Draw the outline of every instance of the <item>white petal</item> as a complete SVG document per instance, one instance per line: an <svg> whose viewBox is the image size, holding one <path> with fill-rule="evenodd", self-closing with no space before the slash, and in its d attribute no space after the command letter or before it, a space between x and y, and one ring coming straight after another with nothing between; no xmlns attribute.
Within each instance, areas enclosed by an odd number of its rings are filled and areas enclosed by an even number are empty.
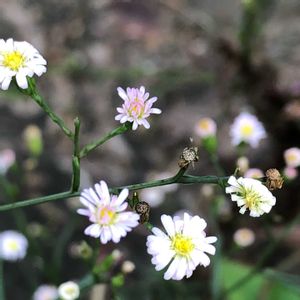
<svg viewBox="0 0 300 300"><path fill-rule="evenodd" d="M161 216L161 221L169 236L171 237L175 235L175 230L174 223L171 217L172 216L165 215L165 214Z"/></svg>

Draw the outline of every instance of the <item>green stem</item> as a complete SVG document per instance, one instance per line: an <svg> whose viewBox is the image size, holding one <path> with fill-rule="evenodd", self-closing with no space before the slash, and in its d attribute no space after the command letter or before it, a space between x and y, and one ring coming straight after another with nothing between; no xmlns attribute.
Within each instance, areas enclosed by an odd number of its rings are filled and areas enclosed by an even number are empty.
<svg viewBox="0 0 300 300"><path fill-rule="evenodd" d="M69 198L78 196L81 194L78 192L72 193L69 191L65 192L50 195L31 199L21 201L9 204L5 204L0 206L0 211L5 211L9 210L28 206L35 205L51 201L55 201L57 200Z"/></svg>
<svg viewBox="0 0 300 300"><path fill-rule="evenodd" d="M5 300L5 295L4 280L3 264L3 261L0 257L0 300Z"/></svg>
<svg viewBox="0 0 300 300"><path fill-rule="evenodd" d="M251 279L255 274L261 270L266 261L274 251L281 242L288 234L291 229L300 221L300 214L298 214L290 223L289 222L285 228L276 239L271 242L262 254L255 267L248 273L243 277L237 281L231 286L226 290L225 290L223 294L224 298L230 294L231 292L235 291L241 287Z"/></svg>
<svg viewBox="0 0 300 300"><path fill-rule="evenodd" d="M79 140L80 122L79 118L76 118L74 121L75 130L74 137L74 147L72 159L72 165L73 171L71 187L71 192L75 192L78 191L80 184L80 167Z"/></svg>
<svg viewBox="0 0 300 300"><path fill-rule="evenodd" d="M177 183L188 184L199 183L203 183L218 184L222 187L229 177L205 176L199 176L183 175L186 169L180 169L178 173L174 176L166 179L152 181L136 184L112 188L110 190L111 192L116 193L122 189L127 188L132 191L147 188ZM0 211L5 211L17 208L34 205L40 204L45 202L54 201L62 199L76 197L81 194L78 192L73 192L73 193L69 191L47 196L31 199L17 202L10 204L0 205Z"/></svg>
<svg viewBox="0 0 300 300"><path fill-rule="evenodd" d="M104 143L115 136L119 135L125 132L131 128L131 123L126 123L121 126L113 130L103 137L99 139L95 140L83 147L83 148L80 152L79 157L81 158L85 157L88 153Z"/></svg>
<svg viewBox="0 0 300 300"><path fill-rule="evenodd" d="M27 78L28 80L29 88L26 90L20 90L24 93L30 96L44 111L51 119L54 123L55 123L61 128L65 135L69 137L72 141L74 139L74 135L73 133L67 126L61 118L57 115L55 113L49 106L45 101L43 97L41 96L37 90L36 85L34 78Z"/></svg>

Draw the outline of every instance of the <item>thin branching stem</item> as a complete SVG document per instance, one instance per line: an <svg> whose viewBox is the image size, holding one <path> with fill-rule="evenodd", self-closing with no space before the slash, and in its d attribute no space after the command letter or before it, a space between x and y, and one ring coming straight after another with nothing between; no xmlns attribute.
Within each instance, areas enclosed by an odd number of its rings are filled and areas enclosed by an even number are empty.
<svg viewBox="0 0 300 300"><path fill-rule="evenodd" d="M152 181L130 185L118 187L114 187L109 190L113 193L118 193L121 189L127 188L132 191L142 189L172 184L178 183L185 184L206 183L223 185L228 179L228 177L206 176L199 176L183 175L186 169L180 169L178 173L172 177L164 179ZM5 211L18 208L35 205L51 201L53 201L80 196L80 192L74 192L68 191L64 192L47 196L26 200L0 206L0 211Z"/></svg>

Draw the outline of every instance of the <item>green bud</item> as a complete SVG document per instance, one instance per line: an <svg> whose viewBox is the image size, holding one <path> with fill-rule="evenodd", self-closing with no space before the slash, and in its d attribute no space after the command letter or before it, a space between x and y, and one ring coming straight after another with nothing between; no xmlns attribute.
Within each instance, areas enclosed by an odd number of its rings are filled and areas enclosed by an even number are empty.
<svg viewBox="0 0 300 300"><path fill-rule="evenodd" d="M23 137L26 149L27 149L31 156L35 157L39 157L41 154L43 150L43 141L41 131L38 126L34 125L30 125L25 128L25 129L23 133Z"/></svg>
<svg viewBox="0 0 300 300"><path fill-rule="evenodd" d="M121 274L118 274L112 277L111 282L112 286L115 288L116 288L120 287L124 285L124 275L120 273Z"/></svg>

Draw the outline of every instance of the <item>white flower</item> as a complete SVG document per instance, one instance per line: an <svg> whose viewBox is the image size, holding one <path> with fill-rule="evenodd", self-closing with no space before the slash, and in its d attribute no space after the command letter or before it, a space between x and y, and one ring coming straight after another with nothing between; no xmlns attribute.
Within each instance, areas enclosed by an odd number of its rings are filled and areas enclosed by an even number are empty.
<svg viewBox="0 0 300 300"><path fill-rule="evenodd" d="M207 225L204 219L203 219L198 216L191 216L187 213L185 213L182 219L165 215L161 215L161 220L167 234L155 227L152 230L153 235L147 236L147 250L149 254L153 256L151 262L155 265L155 269L159 271L168 266L168 268L164 275L165 280L173 279L174 280L181 280L185 275L188 279L199 264L206 267L210 264L210 260L206 252L212 255L215 255L215 247L210 244L216 242L217 238L213 236L207 238L204 230Z"/></svg>
<svg viewBox="0 0 300 300"><path fill-rule="evenodd" d="M62 298L62 300L73 300L78 299L80 294L80 290L78 284L72 281L67 281L69 282L62 283L58 288L58 293L60 298Z"/></svg>
<svg viewBox="0 0 300 300"><path fill-rule="evenodd" d="M88 189L84 189L81 195L80 200L83 205L87 207L87 209L78 209L77 212L82 215L89 217L89 219L93 224L87 227L84 232L85 234L96 238L100 237L100 241L104 244L111 240L115 243L120 242L121 237L125 237L128 232L138 225L139 215L133 212L125 211L128 205L125 201L128 196L128 189L123 189L119 195L120 196L110 195L108 187L104 181L100 181L100 184L95 184L95 189L90 188Z"/></svg>
<svg viewBox="0 0 300 300"><path fill-rule="evenodd" d="M21 260L25 257L27 252L28 242L25 236L22 234L16 231L10 230L8 230L1 233L0 234L0 258L4 260L13 261Z"/></svg>
<svg viewBox="0 0 300 300"><path fill-rule="evenodd" d="M15 160L15 152L11 149L5 149L0 152L0 174L4 175L10 167L14 164Z"/></svg>
<svg viewBox="0 0 300 300"><path fill-rule="evenodd" d="M245 178L251 178L256 179L261 178L265 176L262 170L261 170L257 168L251 168L247 170L244 175Z"/></svg>
<svg viewBox="0 0 300 300"><path fill-rule="evenodd" d="M33 300L56 300L58 296L58 292L56 287L51 285L40 285L36 290L33 295Z"/></svg>
<svg viewBox="0 0 300 300"><path fill-rule="evenodd" d="M238 207L241 207L239 211L243 215L247 209L247 207L250 211L250 216L254 217L258 217L265 213L269 213L272 207L276 204L276 199L268 189L258 180L250 178L245 178L241 177L237 179L233 176L231 176L228 181L229 187L226 188L226 193L231 194L231 200L237 202Z"/></svg>
<svg viewBox="0 0 300 300"><path fill-rule="evenodd" d="M293 147L284 151L284 158L287 166L295 168L300 166L300 148L294 147Z"/></svg>
<svg viewBox="0 0 300 300"><path fill-rule="evenodd" d="M125 261L124 261L121 267L122 272L126 274L132 273L135 269L135 264L131 261L127 260Z"/></svg>
<svg viewBox="0 0 300 300"><path fill-rule="evenodd" d="M194 130L195 130L195 133L202 138L203 138L216 135L216 131L217 127L215 122L213 119L206 117L205 118L201 118L197 123Z"/></svg>
<svg viewBox="0 0 300 300"><path fill-rule="evenodd" d="M133 131L137 129L138 125L143 125L146 129L150 129L150 124L146 119L152 114L160 114L161 110L157 108L152 108L153 103L157 101L157 97L153 97L149 99L149 93L145 92L145 88L142 86L139 88L127 88L126 91L119 86L117 90L119 95L124 101L122 107L118 107L117 110L119 114L115 117L115 120L119 120L120 123L131 122L133 123L132 127Z"/></svg>
<svg viewBox="0 0 300 300"><path fill-rule="evenodd" d="M245 173L249 168L249 160L246 156L242 156L238 158L236 162L236 166L239 168L240 172Z"/></svg>
<svg viewBox="0 0 300 300"><path fill-rule="evenodd" d="M31 77L35 74L39 76L46 72L46 66L47 62L32 45L25 41L21 42L13 41L13 39L9 39L6 41L0 38L0 86L2 90L7 90L13 77L15 77L17 83L20 88L24 89L28 88L28 84L26 76Z"/></svg>
<svg viewBox="0 0 300 300"><path fill-rule="evenodd" d="M266 137L266 132L261 122L259 122L257 118L253 115L246 112L242 112L238 117L236 117L230 129L230 133L232 140L232 144L236 146L243 142L247 143L255 149L258 145L260 140Z"/></svg>
<svg viewBox="0 0 300 300"><path fill-rule="evenodd" d="M233 238L236 244L241 247L245 247L249 246L253 244L255 240L255 235L253 231L247 228L240 228L242 229L238 229L234 234Z"/></svg>

